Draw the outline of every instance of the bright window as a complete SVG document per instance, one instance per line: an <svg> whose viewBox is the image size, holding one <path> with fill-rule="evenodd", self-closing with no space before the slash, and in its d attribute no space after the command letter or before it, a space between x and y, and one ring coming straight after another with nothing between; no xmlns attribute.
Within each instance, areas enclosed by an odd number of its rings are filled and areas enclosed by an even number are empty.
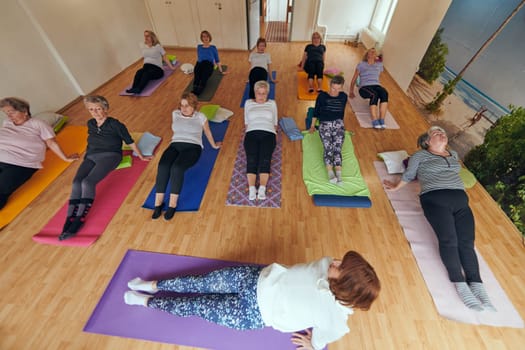
<svg viewBox="0 0 525 350"><path fill-rule="evenodd" d="M388 29L394 11L397 4L397 0L377 0L376 7L375 7L371 22L370 27L373 31L378 32L385 35Z"/></svg>

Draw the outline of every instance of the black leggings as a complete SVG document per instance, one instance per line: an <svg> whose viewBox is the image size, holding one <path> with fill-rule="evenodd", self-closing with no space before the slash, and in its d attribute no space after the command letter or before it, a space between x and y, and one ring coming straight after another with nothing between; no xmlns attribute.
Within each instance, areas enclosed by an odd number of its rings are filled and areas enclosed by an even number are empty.
<svg viewBox="0 0 525 350"><path fill-rule="evenodd" d="M193 91L194 94L199 95L204 89L208 80L212 74L214 70L214 65L212 61L204 60L206 61L197 62L194 68L194 72Z"/></svg>
<svg viewBox="0 0 525 350"><path fill-rule="evenodd" d="M39 168L29 168L21 166L0 162L0 210L4 207L10 195L18 189L22 185L31 178L31 177Z"/></svg>
<svg viewBox="0 0 525 350"><path fill-rule="evenodd" d="M140 93L146 86L150 80L161 79L164 75L164 70L157 65L145 63L143 67L136 72L133 82L132 89L136 90Z"/></svg>
<svg viewBox="0 0 525 350"><path fill-rule="evenodd" d="M244 145L247 161L247 174L270 173L271 161L272 155L276 145L276 135L270 132L261 130L254 130L246 133L244 140Z"/></svg>
<svg viewBox="0 0 525 350"><path fill-rule="evenodd" d="M383 87L379 85L371 85L369 86L364 86L359 89L359 93L361 97L365 99L369 99L369 105L376 105L380 102L380 103L384 103L388 102L388 94L387 90Z"/></svg>
<svg viewBox="0 0 525 350"><path fill-rule="evenodd" d="M199 159L202 152L202 149L200 145L183 142L172 142L163 153L159 162L155 186L156 190L156 193L165 193L169 181L170 183L170 194L179 194L181 190L184 178L185 171L194 165Z"/></svg>
<svg viewBox="0 0 525 350"><path fill-rule="evenodd" d="M249 96L250 100L255 98L254 86L257 81L267 81L268 77L268 71L265 69L261 67L255 67L250 70L249 77Z"/></svg>
<svg viewBox="0 0 525 350"><path fill-rule="evenodd" d="M475 231L474 217L468 203L468 197L464 190L435 190L426 193L420 196L420 201L426 218L434 230L439 242L439 250L441 258L448 272L450 281L455 282L481 282L477 257L474 249Z"/></svg>
<svg viewBox="0 0 525 350"><path fill-rule="evenodd" d="M308 61L308 59L305 63L304 68L305 71L308 75L308 79L314 79L314 76L317 76L317 79L323 79L324 63L323 61Z"/></svg>

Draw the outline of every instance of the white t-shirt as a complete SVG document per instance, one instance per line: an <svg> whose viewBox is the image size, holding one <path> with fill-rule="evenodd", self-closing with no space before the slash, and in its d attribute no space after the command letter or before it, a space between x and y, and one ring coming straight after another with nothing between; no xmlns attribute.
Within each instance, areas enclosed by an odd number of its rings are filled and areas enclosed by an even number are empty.
<svg viewBox="0 0 525 350"><path fill-rule="evenodd" d="M337 301L329 288L328 279L328 269L333 259L329 257L324 257L318 261L286 267L275 263L264 268L259 277L257 288L257 298L262 318L265 324L283 332L294 332L312 327L312 344L315 350L322 349L327 344L340 338L349 331L347 324L348 315L353 313L353 309L344 306Z"/></svg>
<svg viewBox="0 0 525 350"><path fill-rule="evenodd" d="M272 63L271 61L271 57L269 53L263 53L251 52L249 56L249 61L251 64L251 70L255 67L261 67L268 71L268 65Z"/></svg>
<svg viewBox="0 0 525 350"><path fill-rule="evenodd" d="M257 130L261 130L276 133L276 128L278 121L277 107L274 100L269 100L264 103L258 103L251 99L245 102L244 111L244 116L246 128L246 132Z"/></svg>
<svg viewBox="0 0 525 350"><path fill-rule="evenodd" d="M47 146L45 142L46 140L54 138L55 134L52 128L45 122L39 119L31 118L21 125L15 125L11 120L7 119L3 121L3 126L0 130L0 162L31 168L42 168L42 161L44 160Z"/></svg>
<svg viewBox="0 0 525 350"><path fill-rule="evenodd" d="M183 116L180 110L175 110L172 114L172 128L173 134L171 142L183 142L195 144L199 145L203 148L202 140L203 126L207 119L203 113L195 111L192 116L188 117L187 116Z"/></svg>
<svg viewBox="0 0 525 350"><path fill-rule="evenodd" d="M159 44L156 45L151 47L145 46L147 45L142 45L142 52L144 59L144 64L147 64L146 63L155 65L161 68L163 68L163 63L162 65L163 57L166 53L162 46Z"/></svg>

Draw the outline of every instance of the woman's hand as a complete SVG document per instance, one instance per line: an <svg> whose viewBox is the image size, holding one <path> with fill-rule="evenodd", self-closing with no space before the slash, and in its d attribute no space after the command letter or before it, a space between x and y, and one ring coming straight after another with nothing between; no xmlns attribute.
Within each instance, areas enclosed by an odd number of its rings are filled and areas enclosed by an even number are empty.
<svg viewBox="0 0 525 350"><path fill-rule="evenodd" d="M309 132L310 134L315 132L316 130L314 125L313 125L309 128Z"/></svg>
<svg viewBox="0 0 525 350"><path fill-rule="evenodd" d="M80 157L78 153L72 153L74 154L66 155L64 160L68 162L72 162L79 159Z"/></svg>
<svg viewBox="0 0 525 350"><path fill-rule="evenodd" d="M349 92L348 96L351 98L355 98L355 94L352 88Z"/></svg>
<svg viewBox="0 0 525 350"><path fill-rule="evenodd" d="M312 335L310 330L306 329L306 334L300 333L293 333L291 340L293 344L298 345L297 350L314 350L314 349L311 343L311 339Z"/></svg>
<svg viewBox="0 0 525 350"><path fill-rule="evenodd" d="M138 155L138 156L140 160L145 161L149 161L154 157L150 156L144 156L141 154Z"/></svg>
<svg viewBox="0 0 525 350"><path fill-rule="evenodd" d="M211 146L215 149L219 149L222 145L222 142L215 142L215 146Z"/></svg>

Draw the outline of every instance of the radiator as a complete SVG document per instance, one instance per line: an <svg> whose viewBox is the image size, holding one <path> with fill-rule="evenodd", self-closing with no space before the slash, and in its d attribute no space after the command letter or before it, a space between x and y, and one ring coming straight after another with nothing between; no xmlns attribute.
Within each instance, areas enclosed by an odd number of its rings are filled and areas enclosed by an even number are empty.
<svg viewBox="0 0 525 350"><path fill-rule="evenodd" d="M367 28L365 28L361 31L360 35L360 39L361 43L365 46L366 49L375 48L380 51L382 44L382 38L377 34L371 31Z"/></svg>

